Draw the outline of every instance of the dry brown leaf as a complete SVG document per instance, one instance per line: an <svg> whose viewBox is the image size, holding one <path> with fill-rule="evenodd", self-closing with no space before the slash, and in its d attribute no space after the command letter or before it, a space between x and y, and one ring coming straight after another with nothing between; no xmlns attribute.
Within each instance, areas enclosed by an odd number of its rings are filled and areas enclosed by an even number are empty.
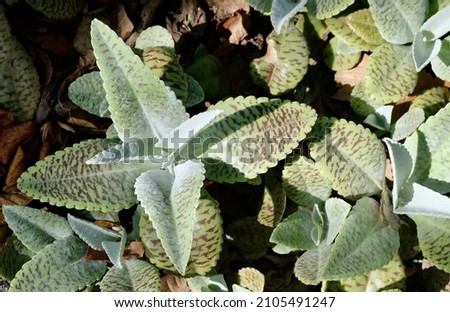
<svg viewBox="0 0 450 312"><path fill-rule="evenodd" d="M189 292L190 290L189 285L188 287L187 279L184 277L173 275L167 275L161 278L161 291L164 292Z"/></svg>
<svg viewBox="0 0 450 312"><path fill-rule="evenodd" d="M0 127L4 127L9 125L13 123L14 120L13 115L9 112L1 108L0 109Z"/></svg>
<svg viewBox="0 0 450 312"><path fill-rule="evenodd" d="M8 172L5 179L4 186L7 187L12 186L16 184L17 180L24 171L26 171L27 167L25 154L22 148L19 146L9 168Z"/></svg>
<svg viewBox="0 0 450 312"><path fill-rule="evenodd" d="M18 192L15 186L5 189L4 190L5 194L1 194L0 197L0 206L5 205L16 205L25 206L29 204L33 199L20 192Z"/></svg>
<svg viewBox="0 0 450 312"><path fill-rule="evenodd" d="M218 28L229 32L230 36L229 36L228 40L230 44L239 44L248 34L245 28L243 21L244 19L242 13L238 11L233 14L233 15L228 17L219 24Z"/></svg>
<svg viewBox="0 0 450 312"><path fill-rule="evenodd" d="M119 9L117 15L117 19L118 23L117 28L117 32L122 39L125 40L130 36L133 31L134 27L133 23L132 23L127 14L123 5L120 4L118 7Z"/></svg>
<svg viewBox="0 0 450 312"><path fill-rule="evenodd" d="M206 2L215 15L215 19L219 21L231 15L235 12L241 10L246 12L250 12L250 8L248 4L245 0L206 0Z"/></svg>
<svg viewBox="0 0 450 312"><path fill-rule="evenodd" d="M129 246L125 249L124 253L123 258L128 260L132 259L136 259L143 258L145 252L142 243L139 241L132 241Z"/></svg>
<svg viewBox="0 0 450 312"><path fill-rule="evenodd" d="M95 261L96 260L100 260L104 261L109 260L108 256L105 251L101 251L95 250L89 247L86 253L85 258L87 260Z"/></svg>
<svg viewBox="0 0 450 312"><path fill-rule="evenodd" d="M35 127L32 121L28 121L18 125L13 125L6 127L0 127L0 162L4 164L8 164L16 152L19 145L24 142L31 137L34 131Z"/></svg>

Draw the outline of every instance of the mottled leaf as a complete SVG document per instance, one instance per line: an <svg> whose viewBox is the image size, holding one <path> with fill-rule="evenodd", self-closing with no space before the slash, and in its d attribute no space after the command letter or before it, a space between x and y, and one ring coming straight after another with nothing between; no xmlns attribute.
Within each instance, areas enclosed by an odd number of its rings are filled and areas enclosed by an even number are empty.
<svg viewBox="0 0 450 312"><path fill-rule="evenodd" d="M382 37L387 41L394 44L403 44L412 42L416 33L418 32L426 17L428 9L428 1L424 0L413 1L403 0L368 0L375 23Z"/></svg>
<svg viewBox="0 0 450 312"><path fill-rule="evenodd" d="M156 292L160 291L160 275L158 269L151 264L142 260L135 259L131 260L126 260L122 262L123 267L121 268L115 266L109 269L99 284L101 291L106 292Z"/></svg>
<svg viewBox="0 0 450 312"><path fill-rule="evenodd" d="M246 268L243 268L238 271L237 282L240 286L245 288L253 292L262 292L264 289L265 282L265 278L263 274L261 272L254 268L248 267L244 267Z"/></svg>
<svg viewBox="0 0 450 312"><path fill-rule="evenodd" d="M235 168L230 164L220 161L216 159L204 158L202 161L205 167L206 172L205 175L207 179L221 183L227 183L231 184L239 182L245 182L258 185L262 183L262 179L259 175L252 179L248 179L242 172Z"/></svg>
<svg viewBox="0 0 450 312"><path fill-rule="evenodd" d="M113 265L119 268L122 268L122 256L124 252L126 243L127 243L127 235L126 231L123 227L121 233L121 240L119 241L112 241L106 240L102 242L102 249L105 251Z"/></svg>
<svg viewBox="0 0 450 312"><path fill-rule="evenodd" d="M167 29L158 25L149 27L140 33L136 40L135 48L143 50L150 48L165 48L168 52L175 53L175 44L171 34Z"/></svg>
<svg viewBox="0 0 450 312"><path fill-rule="evenodd" d="M412 110L416 108L422 108L425 114L426 118L436 113L449 102L450 98L450 93L448 89L444 87L436 87L429 89L424 92L416 97L412 102L408 110Z"/></svg>
<svg viewBox="0 0 450 312"><path fill-rule="evenodd" d="M335 36L349 45L355 48L365 51L373 51L378 45L372 43L367 41L357 34L349 25L345 16L340 16L342 17L329 18L325 20L325 22L329 29Z"/></svg>
<svg viewBox="0 0 450 312"><path fill-rule="evenodd" d="M195 149L195 155L202 159L208 158L217 159L232 165L250 179L255 178L259 174L266 172L268 168L276 166L279 160L284 159L298 144L304 138L311 128L316 118L316 112L311 108L303 104L275 99L270 101L266 98L238 97L225 100L211 106L210 110L223 110L224 115L211 126L200 132L196 138L198 144L187 146ZM278 120L283 120L282 124Z"/></svg>
<svg viewBox="0 0 450 312"><path fill-rule="evenodd" d="M12 113L17 121L22 122L33 118L40 96L40 84L38 75L35 67L30 57L27 52L14 36L10 32L10 28L3 8L0 4L0 42L3 42L0 46L0 106Z"/></svg>
<svg viewBox="0 0 450 312"><path fill-rule="evenodd" d="M113 230L102 227L94 223L75 217L70 214L68 214L67 218L71 227L76 234L87 244L92 248L96 250L103 250L102 241L118 241L121 237L120 233Z"/></svg>
<svg viewBox="0 0 450 312"><path fill-rule="evenodd" d="M360 37L367 42L376 45L380 45L386 42L381 36L377 28L373 19L371 11L368 9L363 9L354 12L350 14L346 17L346 21L349 27Z"/></svg>
<svg viewBox="0 0 450 312"><path fill-rule="evenodd" d="M341 280L341 284L346 291L351 292L367 292L386 291L398 289L400 290L404 290L406 285L405 284L406 277L405 268L400 258L397 256L386 265L379 269L366 274L347 279Z"/></svg>
<svg viewBox="0 0 450 312"><path fill-rule="evenodd" d="M232 245L238 249L239 255L245 259L252 260L257 259L265 255L270 245L269 239L272 232L272 228L267 227L259 223L255 217L245 217L240 219L239 219L230 224L226 231L227 237Z"/></svg>
<svg viewBox="0 0 450 312"><path fill-rule="evenodd" d="M68 19L76 17L82 10L86 4L86 0L26 0L27 3L33 8L43 14L47 17L53 19Z"/></svg>
<svg viewBox="0 0 450 312"><path fill-rule="evenodd" d="M16 236L12 236L7 239L5 244L1 246L0 251L0 277L8 281L11 281L24 264L30 260L34 253L22 244L20 240Z"/></svg>
<svg viewBox="0 0 450 312"><path fill-rule="evenodd" d="M193 292L228 292L228 288L225 280L222 274L210 276L196 276L188 278L188 282L189 286Z"/></svg>
<svg viewBox="0 0 450 312"><path fill-rule="evenodd" d="M41 210L20 206L3 206L3 214L8 225L20 241L29 249L34 252L38 252L46 246L56 240L65 238L72 235L73 233L66 219L55 214Z"/></svg>
<svg viewBox="0 0 450 312"><path fill-rule="evenodd" d="M202 191L202 195L195 212L195 224L189 262L186 269L186 275L205 275L215 266L219 258L222 247L223 238L222 221L217 204L209 195L206 191ZM143 214L140 223L140 235L143 243L146 249L146 254L152 262L159 268L172 272L177 271L169 259L153 226L147 215Z"/></svg>
<svg viewBox="0 0 450 312"><path fill-rule="evenodd" d="M185 107L191 107L198 104L204 100L205 96L205 94L201 86L192 76L188 75L186 75L188 84L188 92L187 97L184 103Z"/></svg>
<svg viewBox="0 0 450 312"><path fill-rule="evenodd" d="M107 26L98 20L93 20L91 27L92 43L100 72L103 80L112 120L120 138L124 140L124 130L129 131L130 137L143 139L153 137L161 137L168 134L171 130L186 120L188 116L182 104L176 97L174 93L145 66L137 55ZM172 113L167 114L168 110Z"/></svg>
<svg viewBox="0 0 450 312"><path fill-rule="evenodd" d="M308 1L307 5L308 11L315 15L318 19L322 19L329 18L341 12L351 5L356 1L353 0L311 0L313 1Z"/></svg>
<svg viewBox="0 0 450 312"><path fill-rule="evenodd" d="M450 219L446 218L433 217L429 216L410 215L416 224L418 233L419 243L423 253L426 258L434 263L436 267L449 273L450 273L450 264L449 260L450 256Z"/></svg>
<svg viewBox="0 0 450 312"><path fill-rule="evenodd" d="M324 51L324 61L327 65L331 69L335 71L344 70L350 69L357 65L361 58L361 54L358 50L356 53L348 54L343 54L339 53L338 48L343 47L341 46L346 45L350 48L347 49L352 49L352 47L347 45L345 42L341 40L337 37L333 37L327 44Z"/></svg>
<svg viewBox="0 0 450 312"><path fill-rule="evenodd" d="M384 104L377 102L366 92L365 83L364 81L355 85L351 93L350 100L350 104L354 111L359 115L366 117L370 115L375 113L378 108L383 107Z"/></svg>
<svg viewBox="0 0 450 312"><path fill-rule="evenodd" d="M398 45L386 44L376 48L369 59L366 70L366 92L372 96L376 101L386 105L391 102L395 102L409 95L414 89L416 85L418 77L413 59L411 56L411 46L404 46Z"/></svg>
<svg viewBox="0 0 450 312"><path fill-rule="evenodd" d="M251 64L251 74L255 83L267 85L272 95L279 95L293 89L303 78L307 71L309 59L309 51L307 43L302 33L294 27L287 27L279 34L272 32L267 38L267 51L265 56L253 60Z"/></svg>
<svg viewBox="0 0 450 312"><path fill-rule="evenodd" d="M260 209L258 213L257 220L263 225L274 228L281 220L283 216L286 206L286 193L283 187L281 179L272 173L269 173L264 176L264 193L263 202Z"/></svg>
<svg viewBox="0 0 450 312"><path fill-rule="evenodd" d="M309 135L311 139L310 148L310 152L317 165L322 171L323 176L330 180L333 188L340 194L345 197L359 197L376 194L380 193L385 174L386 157L383 145L377 137L367 129L354 123L343 120L338 120L333 118L329 119L325 117L319 120Z"/></svg>
<svg viewBox="0 0 450 312"><path fill-rule="evenodd" d="M394 107L394 105L386 105L377 108L374 113L369 115L365 118L363 122L368 125L377 129L384 131L389 131L391 128L392 119L392 115Z"/></svg>
<svg viewBox="0 0 450 312"><path fill-rule="evenodd" d="M48 202L54 205L80 209L110 211L117 211L128 208L137 202L133 188L136 178L143 172L155 168L155 164L149 163L111 163L103 165L86 165L86 161L104 149L105 140L87 140L47 157L23 173L18 181L18 186L21 191L34 198L44 202Z"/></svg>
<svg viewBox="0 0 450 312"><path fill-rule="evenodd" d="M300 156L296 161L286 164L283 171L283 185L286 190L286 193L289 199L302 206L308 207L312 207L316 204L322 204L331 194L332 189L331 187L331 183L323 174L320 166L304 156Z"/></svg>
<svg viewBox="0 0 450 312"><path fill-rule="evenodd" d="M397 231L385 223L383 218L380 214L380 209L378 204L375 200L365 197L357 202L349 215L345 221L340 232L335 241L332 245L322 244L316 248L305 252L297 261L295 267L295 275L303 282L307 284L316 284L323 280L333 280L352 277L366 273L380 268L388 263L398 253L399 243L399 236Z"/></svg>
<svg viewBox="0 0 450 312"><path fill-rule="evenodd" d="M392 133L392 138L398 141L404 139L413 133L425 120L425 116L424 111L420 108L416 108L411 110L410 110L400 117L395 124Z"/></svg>
<svg viewBox="0 0 450 312"><path fill-rule="evenodd" d="M310 212L299 210L290 215L286 218L274 229L270 238L270 242L276 244L273 248L274 251L280 254L286 254L292 251L305 250L312 249L317 247L311 237L311 232L313 228L312 216Z"/></svg>
<svg viewBox="0 0 450 312"><path fill-rule="evenodd" d="M277 33L281 33L282 29L286 22L294 16L301 9L305 6L307 0L273 0L271 10L271 22L274 28Z"/></svg>
<svg viewBox="0 0 450 312"><path fill-rule="evenodd" d="M98 70L81 76L71 83L68 89L68 96L76 105L90 113L102 117L111 117L108 108L109 105L106 99L106 93L103 88L103 81Z"/></svg>
<svg viewBox="0 0 450 312"><path fill-rule="evenodd" d="M95 282L102 277L106 269L106 264L102 261L89 261L84 258L88 247L79 237L71 236L61 240L57 240L43 249L24 265L12 281L10 291L42 292L46 291L61 292L75 291L87 286Z"/></svg>
<svg viewBox="0 0 450 312"><path fill-rule="evenodd" d="M173 172L168 170L148 171L142 174L137 178L135 186L137 196L140 201L142 206L152 222L153 226L156 230L157 235L169 258L179 272L184 275L189 260L193 242L193 234L195 226L195 216L200 196L200 190L203 185L204 175L204 168L201 162L196 162L188 161L174 167Z"/></svg>

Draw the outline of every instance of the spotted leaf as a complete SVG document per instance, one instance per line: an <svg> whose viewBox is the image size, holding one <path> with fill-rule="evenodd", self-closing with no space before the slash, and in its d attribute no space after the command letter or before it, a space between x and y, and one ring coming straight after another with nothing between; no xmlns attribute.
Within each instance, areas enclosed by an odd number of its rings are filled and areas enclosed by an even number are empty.
<svg viewBox="0 0 450 312"><path fill-rule="evenodd" d="M46 17L54 19L68 19L76 17L82 10L86 4L86 0L26 0L27 3L34 9L45 15Z"/></svg>
<svg viewBox="0 0 450 312"><path fill-rule="evenodd" d="M12 113L17 121L21 122L32 119L35 113L40 96L40 84L38 75L35 67L28 53L18 41L11 33L3 7L0 4L0 40L2 43L0 46L0 107L4 108Z"/></svg>
<svg viewBox="0 0 450 312"><path fill-rule="evenodd" d="M195 223L189 261L186 268L186 275L205 275L215 266L219 258L222 247L223 238L222 221L217 204L209 195L206 191L202 191L202 195L196 208L194 221ZM159 268L172 272L176 272L177 270L169 258L161 242L153 225L153 222L149 220L148 215L143 214L140 220L140 236L145 247L146 253L152 263L153 263Z"/></svg>
<svg viewBox="0 0 450 312"><path fill-rule="evenodd" d="M395 102L409 95L414 89L416 85L418 77L413 59L411 56L411 46L403 46L399 45L385 44L375 49L370 58L367 65L366 80L365 84L367 93L371 95L376 101L386 105L391 102Z"/></svg>
<svg viewBox="0 0 450 312"><path fill-rule="evenodd" d="M412 102L408 110L416 109L414 108L419 108L423 109L426 118L436 113L449 102L450 98L450 93L448 89L443 87L436 87L429 89L424 92L416 97Z"/></svg>
<svg viewBox="0 0 450 312"><path fill-rule="evenodd" d="M263 225L274 228L281 220L283 216L286 206L286 193L283 187L281 179L272 173L269 173L264 176L265 187L264 190L264 196L262 205L258 213L258 221Z"/></svg>
<svg viewBox="0 0 450 312"><path fill-rule="evenodd" d="M79 237L71 236L61 240L57 240L43 249L24 265L12 281L10 291L31 292L45 292L43 291L64 292L77 291L95 282L102 277L106 269L106 263L103 261L90 261L85 259L85 255L87 251L88 247Z"/></svg>
<svg viewBox="0 0 450 312"><path fill-rule="evenodd" d="M400 117L396 122L394 126L392 133L392 138L398 141L404 139L413 133L425 120L425 116L424 111L420 108L416 108L410 110Z"/></svg>
<svg viewBox="0 0 450 312"><path fill-rule="evenodd" d="M182 104L168 87L147 68L137 55L107 26L98 20L93 20L91 26L92 43L106 94L112 119L119 136L123 141L125 129L129 132L130 137L142 139L157 137L161 137L168 134L173 129L189 118ZM167 111L172 112L167 115Z"/></svg>
<svg viewBox="0 0 450 312"><path fill-rule="evenodd" d="M136 178L143 172L160 166L150 163L129 163L119 162L100 165L89 165L85 162L104 149L104 140L97 139L85 141L51 155L40 161L23 173L18 181L19 189L35 199L55 205L79 209L110 211L118 211L129 208L137 202L133 189Z"/></svg>
<svg viewBox="0 0 450 312"><path fill-rule="evenodd" d="M360 197L368 195L379 194L382 188L382 184L385 174L386 156L383 145L377 137L367 129L359 125L344 120L330 119L323 117L315 126L313 130L309 135L311 139L310 148L310 152L318 167L321 168L323 176L327 178L331 183L333 188L340 194L345 197Z"/></svg>
<svg viewBox="0 0 450 312"><path fill-rule="evenodd" d="M341 12L351 5L356 1L353 0L315 0L311 1L308 1L307 7L309 12L315 15L318 19L322 19L329 18Z"/></svg>
<svg viewBox="0 0 450 312"><path fill-rule="evenodd" d="M324 21L330 30L336 37L345 42L349 45L355 48L365 51L373 51L378 45L368 41L362 37L352 29L349 25L346 16L339 17L329 18Z"/></svg>
<svg viewBox="0 0 450 312"><path fill-rule="evenodd" d="M265 282L265 278L263 274L261 272L254 268L248 267L247 267L240 269L238 272L237 281L238 285L247 289L254 292L262 292L264 289Z"/></svg>
<svg viewBox="0 0 450 312"><path fill-rule="evenodd" d="M354 12L350 14L346 17L346 21L349 27L360 37L367 42L374 45L380 45L386 42L381 36L377 28L373 19L371 11L368 9L363 9Z"/></svg>
<svg viewBox="0 0 450 312"><path fill-rule="evenodd" d="M301 32L294 27L287 27L284 31L279 34L272 32L267 38L267 50L266 55L258 59L254 59L251 64L251 72L254 82L263 85L267 85L272 95L279 95L293 89L302 79L306 73L308 67L309 57L309 50L306 40Z"/></svg>
<svg viewBox="0 0 450 312"><path fill-rule="evenodd" d="M7 281L11 281L19 270L20 270L25 263L28 262L35 253L30 250L22 244L20 240L16 236L11 236L5 242L0 249L0 277Z"/></svg>
<svg viewBox="0 0 450 312"><path fill-rule="evenodd" d="M160 291L160 277L159 270L151 264L142 260L134 259L132 260L127 260L123 261L123 267L121 268L115 266L108 270L99 285L102 292L156 292Z"/></svg>

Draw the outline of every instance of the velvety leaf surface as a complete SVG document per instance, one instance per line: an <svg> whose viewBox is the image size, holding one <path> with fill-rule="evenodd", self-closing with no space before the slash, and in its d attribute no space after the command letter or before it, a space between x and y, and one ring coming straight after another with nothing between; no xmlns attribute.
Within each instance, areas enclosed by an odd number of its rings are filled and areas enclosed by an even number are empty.
<svg viewBox="0 0 450 312"><path fill-rule="evenodd" d="M46 246L56 240L63 239L72 235L73 233L66 219L55 214L41 210L20 206L3 206L3 214L8 225L21 242L29 249L34 252L38 252Z"/></svg>
<svg viewBox="0 0 450 312"><path fill-rule="evenodd" d="M156 292L160 291L160 277L159 270L151 264L142 260L134 259L132 260L127 260L123 262L123 268L119 268L115 266L108 270L99 285L102 292Z"/></svg>
<svg viewBox="0 0 450 312"><path fill-rule="evenodd" d="M284 189L282 184L281 179L274 174L266 174L264 180L265 184L263 202L260 209L258 213L257 220L263 225L274 228L281 220L283 216L286 206L286 193Z"/></svg>
<svg viewBox="0 0 450 312"><path fill-rule="evenodd" d="M265 278L263 274L261 272L254 268L248 267L246 267L239 270L238 273L237 281L239 285L240 286L254 292L262 292L264 289L265 282Z"/></svg>
<svg viewBox="0 0 450 312"><path fill-rule="evenodd" d="M88 247L79 237L71 236L61 240L57 240L43 249L24 265L12 281L10 291L21 291L34 292L53 291L66 292L79 290L98 280L103 275L106 270L106 263L103 261L89 261L84 258Z"/></svg>
<svg viewBox="0 0 450 312"><path fill-rule="evenodd" d="M351 5L356 1L353 0L314 0L312 1L308 1L307 7L310 12L315 15L318 19L322 19L329 18L341 12Z"/></svg>
<svg viewBox="0 0 450 312"><path fill-rule="evenodd" d="M11 236L6 242L0 249L0 276L7 281L11 281L24 264L30 260L34 253L22 244L20 240L16 236Z"/></svg>
<svg viewBox="0 0 450 312"><path fill-rule="evenodd" d="M85 162L104 149L104 140L98 139L84 141L48 157L41 161L37 162L35 166L29 168L21 177L18 182L19 189L32 197L44 202L48 202L54 205L80 209L110 211L117 211L131 207L137 200L133 188L136 178L143 172L156 167L151 163L127 163L121 162L102 165L87 165Z"/></svg>
<svg viewBox="0 0 450 312"><path fill-rule="evenodd" d="M136 40L135 48L144 50L150 48L158 47L159 48L163 48L170 52L174 53L175 49L175 44L173 39L171 35L167 29L158 25L149 27L140 33Z"/></svg>

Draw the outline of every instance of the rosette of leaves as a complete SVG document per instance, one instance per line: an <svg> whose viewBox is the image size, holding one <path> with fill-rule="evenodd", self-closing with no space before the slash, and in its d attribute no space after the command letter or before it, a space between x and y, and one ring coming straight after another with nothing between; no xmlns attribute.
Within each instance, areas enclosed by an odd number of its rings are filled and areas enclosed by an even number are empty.
<svg viewBox="0 0 450 312"><path fill-rule="evenodd" d="M233 182L233 178L254 179L286 157L310 131L317 117L313 109L303 104L275 99L247 97L231 98L218 103L205 112L189 117L182 103L175 94L155 73L158 69L150 69L110 28L95 19L92 23L91 36L106 100L96 101L90 112L100 114L102 105L108 102L108 109L117 138L112 140L89 140L60 151L40 162L23 174L18 183L20 189L33 197L59 206L105 212L118 211L129 208L139 202L142 208L141 227L140 234L147 251L147 257L159 268L184 274L205 274L212 269L220 254L222 238L221 218L214 201L202 189L207 167L211 172L207 175ZM75 231L93 248L104 250L116 267L110 275L115 276L119 274L132 275L130 266L125 267L119 258L125 242L107 231L112 236L95 242L82 237L85 231L99 229L70 217L71 224L85 230ZM203 162L214 159L216 166L206 167ZM281 124L277 121L281 119L285 121Z"/></svg>

